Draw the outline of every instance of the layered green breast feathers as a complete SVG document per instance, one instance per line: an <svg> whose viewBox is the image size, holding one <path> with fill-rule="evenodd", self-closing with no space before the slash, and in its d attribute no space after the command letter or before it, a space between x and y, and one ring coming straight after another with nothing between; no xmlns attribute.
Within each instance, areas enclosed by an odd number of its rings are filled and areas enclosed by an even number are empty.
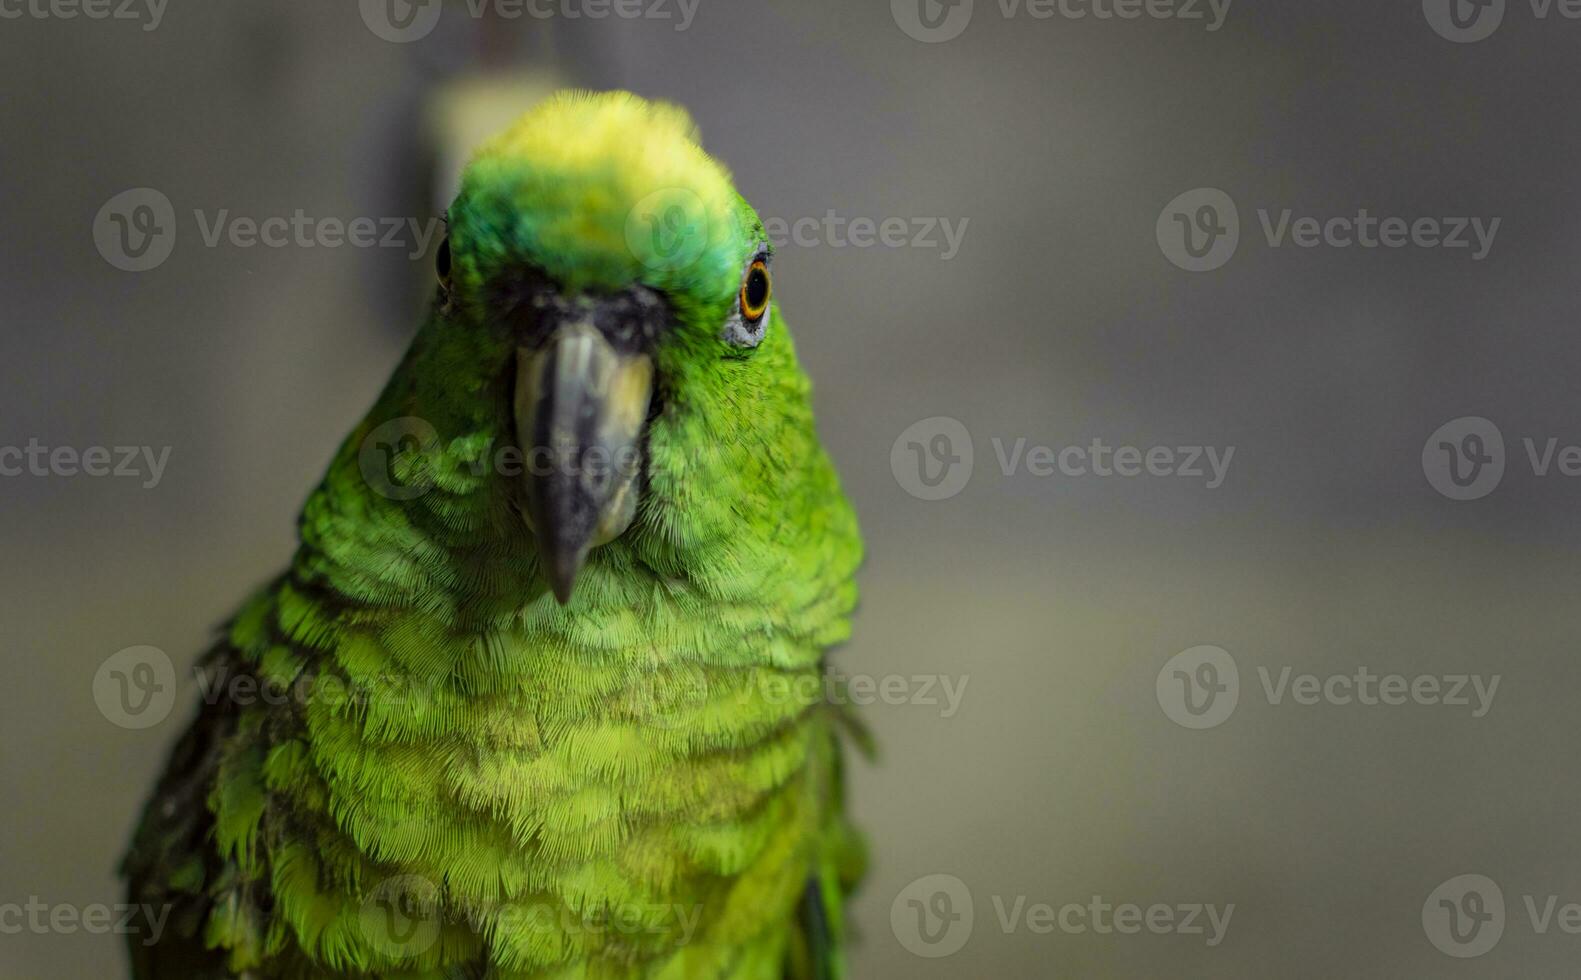
<svg viewBox="0 0 1581 980"><path fill-rule="evenodd" d="M301 515L301 546L288 572L246 606L207 663L211 691L254 677L272 697L213 697L153 799L127 865L135 894L177 906L174 934L136 957L139 977L748 977L834 975L840 905L860 858L840 807L839 745L821 679L825 649L847 637L860 545L853 515L815 433L807 383L771 291L771 250L759 222L678 110L623 94L562 96L536 109L478 153L452 209L438 296L412 347L372 411L346 441Z"/></svg>

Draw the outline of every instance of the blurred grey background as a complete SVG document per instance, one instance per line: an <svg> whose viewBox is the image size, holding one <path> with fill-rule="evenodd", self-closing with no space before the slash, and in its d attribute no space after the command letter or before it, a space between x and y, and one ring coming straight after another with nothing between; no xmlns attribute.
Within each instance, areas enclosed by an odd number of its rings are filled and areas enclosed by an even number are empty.
<svg viewBox="0 0 1581 980"><path fill-rule="evenodd" d="M15 0L0 13L0 208L0 447L170 446L162 478L0 477L0 787L0 904L119 902L113 870L143 797L197 695L189 676L170 721L132 732L109 722L92 695L99 664L129 645L159 646L185 671L217 623L290 556L296 509L399 357L431 279L431 257L403 248L206 246L194 215L430 218L449 163L434 106L471 79L547 78L681 101L764 216L965 221L959 248L784 243L775 285L816 388L823 433L862 515L870 547L855 640L836 656L845 673L904 680L902 702L865 708L883 756L853 769L853 805L873 840L874 868L857 908L856 977L1557 977L1574 975L1581 939L1541 913L1581 899L1578 626L1581 481L1532 466L1524 443L1581 444L1577 268L1581 266L1581 23L1538 1L1510 0L1492 36L1462 44L1438 1L1234 2L1216 31L1203 19L1050 16L979 0L959 37L918 41L915 1L700 0L689 25L654 17L474 19L458 1L422 39L383 39L356 4L169 3L158 20L72 18ZM1501 219L1491 249L1272 246L1257 215L1350 216ZM1020 439L1030 446L1234 447L1225 480L1005 472L997 456ZM1291 674L1500 677L1492 707L1274 702L1261 678ZM1090 902L1235 905L1224 937L1038 930L1012 910ZM173 202L175 250L154 270L124 272L96 248L95 217L116 194L146 186ZM11 929L0 933L0 977L122 976L120 936ZM1439 427L1468 415L1490 419L1505 439L1503 482L1477 500L1451 500L1428 479ZM1168 258L1169 202L1198 187L1221 189L1239 208L1238 251L1220 269L1187 273ZM1202 644L1224 648L1239 667L1240 697L1222 725L1194 731L1165 711L1173 656ZM1441 884L1484 874L1503 890L1502 938L1479 959L1447 955L1432 940ZM973 442L971 477L954 497L920 500L903 431L934 416L958 420ZM916 678L942 678L965 691L952 714ZM924 909L974 916L915 924L918 887Z"/></svg>

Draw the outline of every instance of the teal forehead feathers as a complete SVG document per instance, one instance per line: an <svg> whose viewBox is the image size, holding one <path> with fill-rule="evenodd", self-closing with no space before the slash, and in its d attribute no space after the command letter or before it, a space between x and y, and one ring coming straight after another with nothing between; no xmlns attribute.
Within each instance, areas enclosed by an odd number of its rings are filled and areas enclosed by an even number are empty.
<svg viewBox="0 0 1581 980"><path fill-rule="evenodd" d="M457 284L472 289L524 262L540 267L566 290L615 290L639 281L678 298L706 304L734 295L744 265L762 242L763 230L753 210L734 190L729 172L699 147L696 126L682 108L623 93L566 93L545 101L479 150L463 174L461 191L449 214Z"/></svg>

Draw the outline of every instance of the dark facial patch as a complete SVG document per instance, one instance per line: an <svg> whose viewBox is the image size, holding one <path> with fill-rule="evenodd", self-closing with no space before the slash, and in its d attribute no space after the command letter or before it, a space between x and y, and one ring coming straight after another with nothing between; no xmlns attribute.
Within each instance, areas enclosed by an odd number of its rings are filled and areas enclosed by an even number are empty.
<svg viewBox="0 0 1581 980"><path fill-rule="evenodd" d="M588 318L616 351L622 353L651 353L671 321L671 310L662 294L644 285L634 285L617 292L564 296L557 284L539 270L529 267L517 271L495 283L491 291L495 307L516 334L519 346L540 347L562 324Z"/></svg>

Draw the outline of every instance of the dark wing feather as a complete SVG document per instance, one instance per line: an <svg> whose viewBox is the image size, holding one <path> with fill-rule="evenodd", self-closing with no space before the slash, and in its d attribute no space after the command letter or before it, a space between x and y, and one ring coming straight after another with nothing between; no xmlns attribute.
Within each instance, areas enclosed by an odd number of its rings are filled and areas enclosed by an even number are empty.
<svg viewBox="0 0 1581 980"><path fill-rule="evenodd" d="M142 908L164 910L163 929L156 929L145 913L140 913L128 938L133 980L222 980L231 977L224 955L205 949L203 933L215 895L227 875L212 843L213 816L206 802L226 743L236 729L237 711L227 698L203 705L199 715L179 741L147 806L120 871L127 880L129 902ZM222 647L204 659L208 670L230 659L230 651Z"/></svg>

